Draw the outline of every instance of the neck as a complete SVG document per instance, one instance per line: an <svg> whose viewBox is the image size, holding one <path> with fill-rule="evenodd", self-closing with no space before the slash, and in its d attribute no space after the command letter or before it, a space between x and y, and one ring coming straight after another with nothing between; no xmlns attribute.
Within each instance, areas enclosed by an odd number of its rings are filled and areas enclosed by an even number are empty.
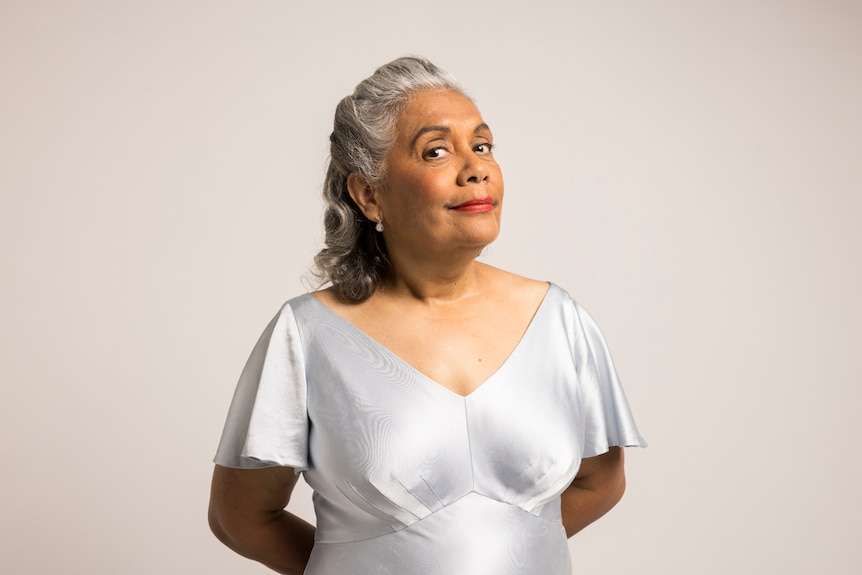
<svg viewBox="0 0 862 575"><path fill-rule="evenodd" d="M392 268L381 289L387 294L419 300L427 303L455 301L472 296L480 289L482 272L485 265L475 261L475 253L462 261L433 262L427 261L400 261L397 257L391 258Z"/></svg>

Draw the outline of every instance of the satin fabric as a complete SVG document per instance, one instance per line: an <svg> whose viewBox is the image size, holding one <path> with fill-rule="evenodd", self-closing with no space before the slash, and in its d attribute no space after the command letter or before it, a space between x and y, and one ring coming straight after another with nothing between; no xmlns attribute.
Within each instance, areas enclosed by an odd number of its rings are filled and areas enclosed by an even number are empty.
<svg viewBox="0 0 862 575"><path fill-rule="evenodd" d="M646 446L635 424L602 335L592 318L562 289L552 284L524 335L504 364L472 393L463 398L422 374L307 293L287 302L261 336L240 378L215 460L220 465L243 468L280 465L296 468L313 488L317 527L315 544L306 575L374 574L414 575L568 575L571 567L560 512L560 494L571 483L583 458L605 453L610 446Z"/></svg>

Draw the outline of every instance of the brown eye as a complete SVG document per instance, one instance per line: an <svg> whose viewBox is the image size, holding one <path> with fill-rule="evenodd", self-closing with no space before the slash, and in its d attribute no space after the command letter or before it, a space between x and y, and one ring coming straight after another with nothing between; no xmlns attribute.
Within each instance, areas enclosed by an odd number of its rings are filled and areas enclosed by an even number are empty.
<svg viewBox="0 0 862 575"><path fill-rule="evenodd" d="M491 153L494 145L488 142L478 144L478 145L473 148L476 153L484 154Z"/></svg>
<svg viewBox="0 0 862 575"><path fill-rule="evenodd" d="M436 147L431 149L430 149L423 154L423 157L427 159L437 159L442 157L446 152L445 147Z"/></svg>

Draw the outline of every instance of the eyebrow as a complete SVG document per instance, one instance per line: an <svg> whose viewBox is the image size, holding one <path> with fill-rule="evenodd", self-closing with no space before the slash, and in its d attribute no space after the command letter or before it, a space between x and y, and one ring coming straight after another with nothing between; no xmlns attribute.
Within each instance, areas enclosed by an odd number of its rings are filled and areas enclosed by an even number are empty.
<svg viewBox="0 0 862 575"><path fill-rule="evenodd" d="M424 134L431 132L443 132L441 133L451 134L451 128L443 125L433 125L424 127L418 130L411 141L410 148L414 147L419 138ZM489 126L483 122L475 127L473 133L475 134L483 130L490 130Z"/></svg>

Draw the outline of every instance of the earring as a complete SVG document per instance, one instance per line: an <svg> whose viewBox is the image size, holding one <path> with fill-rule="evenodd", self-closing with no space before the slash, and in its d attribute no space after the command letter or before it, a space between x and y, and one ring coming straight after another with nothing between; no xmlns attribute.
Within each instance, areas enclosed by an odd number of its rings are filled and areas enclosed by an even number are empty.
<svg viewBox="0 0 862 575"><path fill-rule="evenodd" d="M376 216L376 221L375 230L381 234L384 230L384 226L379 215Z"/></svg>

